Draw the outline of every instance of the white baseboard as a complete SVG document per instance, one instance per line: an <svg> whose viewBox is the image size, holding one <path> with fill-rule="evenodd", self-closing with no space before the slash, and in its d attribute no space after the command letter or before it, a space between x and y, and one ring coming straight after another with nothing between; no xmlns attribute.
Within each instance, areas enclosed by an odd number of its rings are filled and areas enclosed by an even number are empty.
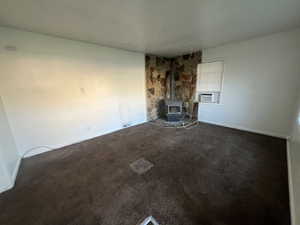
<svg viewBox="0 0 300 225"><path fill-rule="evenodd" d="M290 205L291 225L296 225L296 219L295 202L294 189L292 175L291 159L290 150L291 152L290 145L290 137L288 136L280 135L270 132L263 131L245 128L245 127L227 125L227 124L218 123L210 121L204 120L199 120L199 122L201 122L216 125L240 130L260 134L266 135L274 137L286 139L287 141L287 155L288 173L288 177L289 193Z"/></svg>
<svg viewBox="0 0 300 225"><path fill-rule="evenodd" d="M254 129L252 129L240 126L225 124L226 123L222 123L199 119L199 122L207 123L209 124L221 126L228 128L231 128L240 130L249 132L254 133L270 136L278 138L288 139L288 136L280 134L279 134L272 132L265 131Z"/></svg>
<svg viewBox="0 0 300 225"><path fill-rule="evenodd" d="M6 191L7 191L13 187L11 184L5 187L0 189L0 194Z"/></svg>
<svg viewBox="0 0 300 225"><path fill-rule="evenodd" d="M4 188L0 189L0 193L7 191L13 188L15 184L17 175L19 170L22 158L20 157L17 162L14 169L12 176L13 177L8 177L10 178L9 181L10 179L10 184ZM7 176L9 176L8 174Z"/></svg>
<svg viewBox="0 0 300 225"><path fill-rule="evenodd" d="M120 127L106 131L106 132L95 134L97 135L92 135L89 137L81 139L67 143L64 143L60 145L54 146L39 146L35 148L31 148L33 149L29 151L24 154L23 158L28 158L34 156L50 151L58 149L64 147L79 143L85 141L99 137L105 135L118 131L124 129L135 126L143 124L147 122L146 120L142 120L144 121L136 122L135 122L126 127Z"/></svg>
<svg viewBox="0 0 300 225"><path fill-rule="evenodd" d="M12 186L16 185L15 184L19 169L21 164L22 158L20 157L17 162L13 172L12 179L11 178L12 182Z"/></svg>
<svg viewBox="0 0 300 225"><path fill-rule="evenodd" d="M13 172L12 177L10 177L10 181L11 181L9 185L5 187L0 189L0 193L7 191L15 186L15 184L19 169L21 164L22 158L21 156L19 159L18 159ZM30 157L32 156L44 153L48 151L54 150L57 148L50 149L52 148L40 147L42 148L38 148L31 152L29 152L22 157L25 158ZM125 129L127 128L119 128L121 129L116 129L97 135L97 136L86 139L81 140L73 143L70 143L69 145L78 143L104 135L115 132L119 130ZM134 123L128 127L130 127L140 125L147 122L148 121L141 121L143 122ZM65 146L60 146L63 147L68 145L63 145Z"/></svg>
<svg viewBox="0 0 300 225"><path fill-rule="evenodd" d="M290 141L288 138L287 143L287 155L288 169L288 173L289 191L290 207L291 225L296 225L296 218L295 203L294 188L293 183L291 159L290 150L291 152L290 145Z"/></svg>

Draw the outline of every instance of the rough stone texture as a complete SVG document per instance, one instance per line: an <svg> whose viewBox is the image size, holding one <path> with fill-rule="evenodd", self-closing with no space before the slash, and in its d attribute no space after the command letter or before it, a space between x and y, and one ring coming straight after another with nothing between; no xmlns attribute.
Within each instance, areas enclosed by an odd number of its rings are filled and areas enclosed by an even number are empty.
<svg viewBox="0 0 300 225"><path fill-rule="evenodd" d="M159 112L160 102L165 99L170 98L170 90L169 86L171 66L172 60L175 64L175 81L176 85L175 92L176 98L183 101L187 107L188 113L192 113L193 109L193 102L195 94L197 71L197 66L201 61L201 52L196 52L191 54L177 57L173 58L167 58L149 55L146 56L146 77L147 99L147 106L148 120L153 120L159 118Z"/></svg>
<svg viewBox="0 0 300 225"><path fill-rule="evenodd" d="M177 57L175 58L176 70L176 89L175 93L177 98L183 101L186 105L189 113L192 113L193 108L193 104L195 97L196 86L197 74L197 65L201 63L201 59L202 53L200 52L196 52L191 54Z"/></svg>
<svg viewBox="0 0 300 225"><path fill-rule="evenodd" d="M23 161L15 188L0 195L0 225L134 225L151 215L162 225L290 225L286 151L286 140L201 123L190 130L165 128L147 123L139 126L133 127L30 158ZM132 171L129 164L140 158L144 158L156 165L141 176Z"/></svg>
<svg viewBox="0 0 300 225"><path fill-rule="evenodd" d="M158 118L159 103L167 97L168 90L169 86L167 85L169 81L170 77L170 65L171 61L167 58L149 55L146 55L146 74L147 108L147 116L148 120L153 120Z"/></svg>

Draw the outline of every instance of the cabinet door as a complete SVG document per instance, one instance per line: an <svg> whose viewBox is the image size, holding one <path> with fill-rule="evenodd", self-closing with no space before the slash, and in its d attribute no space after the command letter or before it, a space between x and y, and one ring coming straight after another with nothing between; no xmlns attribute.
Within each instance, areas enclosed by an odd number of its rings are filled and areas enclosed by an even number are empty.
<svg viewBox="0 0 300 225"><path fill-rule="evenodd" d="M200 92L220 92L222 87L223 73L223 62L214 62L210 63L203 63L198 65L197 84L197 91Z"/></svg>

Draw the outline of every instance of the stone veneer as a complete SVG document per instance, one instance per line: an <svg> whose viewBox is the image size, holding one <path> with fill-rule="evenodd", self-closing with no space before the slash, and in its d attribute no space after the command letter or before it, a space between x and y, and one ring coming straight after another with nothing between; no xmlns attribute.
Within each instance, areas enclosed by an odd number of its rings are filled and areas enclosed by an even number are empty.
<svg viewBox="0 0 300 225"><path fill-rule="evenodd" d="M196 84L197 70L197 66L201 61L201 52L196 52L191 54L180 56L172 58L168 58L150 55L146 55L146 77L147 99L147 116L148 120L152 120L156 119L160 117L159 112L159 108L164 99L166 99L170 97L169 83L170 81L171 68L172 60L175 64L175 83L176 81L175 94L176 98L183 101L187 107L188 113L192 113L193 109L193 102L195 94Z"/></svg>

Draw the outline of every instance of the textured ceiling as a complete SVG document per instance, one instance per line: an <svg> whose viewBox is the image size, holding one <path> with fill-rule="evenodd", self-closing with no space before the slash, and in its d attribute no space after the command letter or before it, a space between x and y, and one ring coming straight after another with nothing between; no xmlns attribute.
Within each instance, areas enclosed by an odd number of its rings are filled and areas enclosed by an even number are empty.
<svg viewBox="0 0 300 225"><path fill-rule="evenodd" d="M300 26L300 0L22 0L0 0L0 25L12 27L71 39L84 41L112 47L167 56L173 56L234 41L239 41L271 33L288 30Z"/></svg>

